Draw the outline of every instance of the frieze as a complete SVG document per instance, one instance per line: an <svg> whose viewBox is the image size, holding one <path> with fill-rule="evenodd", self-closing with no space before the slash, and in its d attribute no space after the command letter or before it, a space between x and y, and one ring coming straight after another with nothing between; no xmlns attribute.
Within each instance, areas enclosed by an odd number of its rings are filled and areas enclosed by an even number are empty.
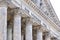
<svg viewBox="0 0 60 40"><path fill-rule="evenodd" d="M41 23L41 19L40 21L35 15L31 13L31 16L35 19Z"/></svg>
<svg viewBox="0 0 60 40"><path fill-rule="evenodd" d="M29 11L26 7L25 9L29 14Z"/></svg>
<svg viewBox="0 0 60 40"><path fill-rule="evenodd" d="M47 26L44 22L43 25L46 29L47 27Z"/></svg>
<svg viewBox="0 0 60 40"><path fill-rule="evenodd" d="M44 25L42 26L48 29L46 24L43 22L41 22L43 21L39 19L38 16L31 12L32 13L28 13L32 18L36 20L41 24Z"/></svg>

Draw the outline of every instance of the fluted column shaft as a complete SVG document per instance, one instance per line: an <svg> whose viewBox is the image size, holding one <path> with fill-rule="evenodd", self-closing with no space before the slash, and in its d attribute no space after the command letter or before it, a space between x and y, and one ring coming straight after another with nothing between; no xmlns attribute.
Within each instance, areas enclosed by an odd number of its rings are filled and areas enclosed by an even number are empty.
<svg viewBox="0 0 60 40"><path fill-rule="evenodd" d="M13 36L12 38L13 33L12 35L12 28L10 24L9 27L7 29L7 40L12 40Z"/></svg>
<svg viewBox="0 0 60 40"><path fill-rule="evenodd" d="M0 9L0 40L7 40L7 7L1 6Z"/></svg>
<svg viewBox="0 0 60 40"><path fill-rule="evenodd" d="M21 40L21 15L17 13L14 15L14 28L13 28L14 30L13 35L14 33L13 40Z"/></svg>
<svg viewBox="0 0 60 40"><path fill-rule="evenodd" d="M32 24L31 20L27 19L26 22L26 34L25 32L26 36L25 34L26 38L24 39L28 40L32 40Z"/></svg>
<svg viewBox="0 0 60 40"><path fill-rule="evenodd" d="M42 31L38 30L37 31L37 40L43 40L42 35L43 37L43 35Z"/></svg>

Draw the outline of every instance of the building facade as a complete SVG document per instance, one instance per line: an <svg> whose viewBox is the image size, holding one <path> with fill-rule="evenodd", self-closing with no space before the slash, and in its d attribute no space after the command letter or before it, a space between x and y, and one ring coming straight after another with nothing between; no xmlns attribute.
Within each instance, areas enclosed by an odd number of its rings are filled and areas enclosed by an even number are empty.
<svg viewBox="0 0 60 40"><path fill-rule="evenodd" d="M60 40L60 22L52 6L50 2L50 0L0 0L0 40Z"/></svg>

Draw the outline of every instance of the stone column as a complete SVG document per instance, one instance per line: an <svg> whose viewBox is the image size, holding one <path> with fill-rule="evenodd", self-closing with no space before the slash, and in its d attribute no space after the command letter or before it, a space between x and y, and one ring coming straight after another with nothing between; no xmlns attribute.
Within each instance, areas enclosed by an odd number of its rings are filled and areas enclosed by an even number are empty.
<svg viewBox="0 0 60 40"><path fill-rule="evenodd" d="M41 25L37 26L37 40L43 40L43 31L41 26L39 26Z"/></svg>
<svg viewBox="0 0 60 40"><path fill-rule="evenodd" d="M45 32L45 40L51 40L50 33L49 32Z"/></svg>
<svg viewBox="0 0 60 40"><path fill-rule="evenodd" d="M12 38L13 33L12 35L12 28L10 24L7 30L7 40L12 40L13 36Z"/></svg>
<svg viewBox="0 0 60 40"><path fill-rule="evenodd" d="M12 40L12 28L8 28L8 38L7 36L8 40Z"/></svg>
<svg viewBox="0 0 60 40"><path fill-rule="evenodd" d="M32 21L28 18L27 17L26 24L26 34L25 32L26 36L25 34L26 38L24 39L28 40L32 40Z"/></svg>
<svg viewBox="0 0 60 40"><path fill-rule="evenodd" d="M21 14L16 12L16 14L14 16L14 27L13 30L14 28L13 33L13 40L21 40ZM16 11L17 11L17 10L16 9Z"/></svg>
<svg viewBox="0 0 60 40"><path fill-rule="evenodd" d="M43 37L42 31L38 30L37 31L37 40L43 40L42 36Z"/></svg>
<svg viewBox="0 0 60 40"><path fill-rule="evenodd" d="M1 6L0 7L0 40L7 40L7 7Z"/></svg>

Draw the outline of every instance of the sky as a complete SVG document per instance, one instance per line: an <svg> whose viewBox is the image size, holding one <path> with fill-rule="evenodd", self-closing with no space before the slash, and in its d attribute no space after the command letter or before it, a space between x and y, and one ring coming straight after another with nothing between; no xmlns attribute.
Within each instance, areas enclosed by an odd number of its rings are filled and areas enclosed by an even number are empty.
<svg viewBox="0 0 60 40"><path fill-rule="evenodd" d="M60 0L50 0L53 7L60 21Z"/></svg>

